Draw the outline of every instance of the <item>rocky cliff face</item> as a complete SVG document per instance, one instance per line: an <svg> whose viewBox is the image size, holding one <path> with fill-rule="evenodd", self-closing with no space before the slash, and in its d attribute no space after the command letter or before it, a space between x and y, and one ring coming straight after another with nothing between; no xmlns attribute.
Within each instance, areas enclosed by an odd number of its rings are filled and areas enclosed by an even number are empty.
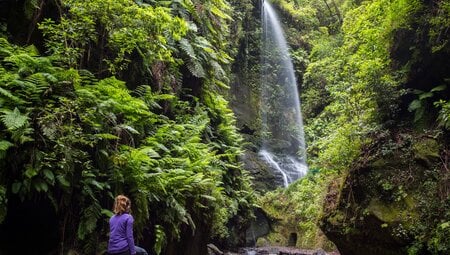
<svg viewBox="0 0 450 255"><path fill-rule="evenodd" d="M321 220L321 227L329 239L335 243L342 254L356 255L361 254L371 255L388 254L397 255L411 253L415 254L429 254L425 251L436 250L438 255L445 251L449 252L448 247L439 247L439 243L448 243L449 236L448 222L450 203L449 199L450 191L450 178L449 163L450 153L445 146L448 142L448 138L435 134L420 134L402 132L390 135L379 139L377 145L366 150L371 155L363 158L358 167L348 173L342 186L336 185L330 186L324 209L324 214Z"/></svg>

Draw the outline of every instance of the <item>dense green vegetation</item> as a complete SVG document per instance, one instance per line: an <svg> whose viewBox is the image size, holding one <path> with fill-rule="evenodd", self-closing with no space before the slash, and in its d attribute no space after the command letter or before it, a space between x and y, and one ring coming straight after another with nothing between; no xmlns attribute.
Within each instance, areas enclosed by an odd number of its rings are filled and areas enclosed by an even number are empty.
<svg viewBox="0 0 450 255"><path fill-rule="evenodd" d="M205 254L208 241L225 248L245 244L245 232L251 221L254 204L260 206L272 221L272 232L257 242L266 245L287 245L290 233L297 233L296 247L338 249L343 254L445 254L450 253L450 161L449 142L450 114L450 1L386 0L272 0L282 19L299 83L310 173L288 188L269 191L273 184L255 160L261 137L260 126L260 2L255 0L114 0L9 0L0 3L0 254L12 254L18 246L24 246L24 252L39 254L97 254L105 250L113 197L121 192L132 198L137 240L154 254ZM251 186L251 177L242 165L260 168L255 176L268 183ZM229 100L236 111L237 121L228 105ZM257 200L253 186L260 194Z"/></svg>
<svg viewBox="0 0 450 255"><path fill-rule="evenodd" d="M104 251L106 246L109 216L114 196L123 193L131 197L136 225L136 235L155 253L180 254L178 250L184 250L185 254L203 254L208 240L226 240L236 234L229 231L227 226L239 224L243 229L250 218L254 196L250 187L249 177L238 162L242 140L235 127L233 115L220 91L227 87L230 74L229 67L233 47L228 44L231 8L226 1L67 1L46 2L44 7L38 5L46 1L26 1L24 5L15 6L28 20L41 19L33 33L43 34L45 41L36 41L41 50L31 45L17 46L13 41L21 41L20 35L12 33L17 24L5 18L3 25L6 29L0 38L0 178L0 222L3 222L1 253L12 252L19 243L31 243L29 252L62 254L71 249L84 254L92 254ZM17 228L19 222L31 222L24 231L29 231L30 236L22 236ZM47 234L42 237L42 229L34 221L41 221L49 225ZM47 211L46 215L27 213L30 207L37 211ZM53 8L59 11L44 19L45 12ZM197 245L190 245L191 240L197 240Z"/></svg>

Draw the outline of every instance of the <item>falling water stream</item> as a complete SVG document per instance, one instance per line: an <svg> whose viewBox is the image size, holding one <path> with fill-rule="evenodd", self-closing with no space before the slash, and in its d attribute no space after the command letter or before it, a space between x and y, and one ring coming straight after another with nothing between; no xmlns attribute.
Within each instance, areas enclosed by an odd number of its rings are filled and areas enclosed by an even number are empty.
<svg viewBox="0 0 450 255"><path fill-rule="evenodd" d="M306 174L307 170L304 134L303 127L299 96L293 65L288 51L288 47L279 20L275 11L268 1L263 1L261 14L262 26L261 71L261 110L262 132L262 146L259 152L260 157L274 170L274 175L279 179L280 185L287 186L294 181Z"/></svg>

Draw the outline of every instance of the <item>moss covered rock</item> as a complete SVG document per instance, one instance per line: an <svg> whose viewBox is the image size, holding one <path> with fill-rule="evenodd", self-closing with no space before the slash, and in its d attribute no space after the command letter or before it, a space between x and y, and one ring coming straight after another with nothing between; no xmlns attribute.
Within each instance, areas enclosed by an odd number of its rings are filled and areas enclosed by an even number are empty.
<svg viewBox="0 0 450 255"><path fill-rule="evenodd" d="M448 155L439 139L430 138L423 135L407 133L398 133L389 138L381 139L372 147L366 149L372 152L371 157L363 162L359 162L358 166L349 172L341 188L337 186L329 189L328 193L339 193L327 197L323 215L320 220L321 228L330 240L334 242L343 255L416 254L445 254L429 252L434 249L429 243L434 238L438 238L435 230L440 228L439 222L444 222L449 213L450 201L442 191L449 184L445 184L440 181L449 177L443 169L448 169L448 163L440 161L440 156L444 154Z"/></svg>
<svg viewBox="0 0 450 255"><path fill-rule="evenodd" d="M311 171L304 177L291 184L287 189L279 189L267 193L259 199L258 203L264 211L270 223L270 230L268 234L257 238L256 242L257 246L287 246L305 249L314 249L321 248L325 250L332 251L336 249L334 245L325 236L318 226L317 223L320 213L320 203L324 198L326 189L326 185L334 176L317 171Z"/></svg>

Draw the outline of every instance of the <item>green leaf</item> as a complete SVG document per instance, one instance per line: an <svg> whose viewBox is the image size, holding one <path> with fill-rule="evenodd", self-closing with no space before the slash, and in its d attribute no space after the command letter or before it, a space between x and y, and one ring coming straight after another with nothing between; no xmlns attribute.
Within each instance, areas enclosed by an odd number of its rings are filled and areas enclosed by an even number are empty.
<svg viewBox="0 0 450 255"><path fill-rule="evenodd" d="M38 178L33 181L34 187L37 191L41 192L42 191L47 192L48 190L48 186L46 182Z"/></svg>
<svg viewBox="0 0 450 255"><path fill-rule="evenodd" d="M145 147L139 150L141 151L141 152L147 155L151 158L160 158L160 156L153 148L149 147Z"/></svg>
<svg viewBox="0 0 450 255"><path fill-rule="evenodd" d="M215 197L207 195L201 195L201 197L211 201L216 201L217 199Z"/></svg>
<svg viewBox="0 0 450 255"><path fill-rule="evenodd" d="M447 87L446 85L439 85L441 86L434 87L430 92L444 91Z"/></svg>
<svg viewBox="0 0 450 255"><path fill-rule="evenodd" d="M408 111L412 112L422 107L421 101L417 99L416 99L414 100L410 103L410 104L408 108Z"/></svg>
<svg viewBox="0 0 450 255"><path fill-rule="evenodd" d="M12 94L11 92L0 87L0 95L2 95L7 98L17 103L18 104L23 104L24 102L24 101L17 97Z"/></svg>
<svg viewBox="0 0 450 255"><path fill-rule="evenodd" d="M154 245L154 249L156 253L156 254L160 254L162 248L166 240L166 235L164 231L164 229L161 225L157 225L155 226L155 230L156 240Z"/></svg>
<svg viewBox="0 0 450 255"><path fill-rule="evenodd" d="M68 188L70 187L70 184L66 179L64 175L58 175L57 178L58 181L63 187Z"/></svg>
<svg viewBox="0 0 450 255"><path fill-rule="evenodd" d="M44 169L43 171L44 175L47 179L49 181L52 183L54 182L54 176L53 172L47 169Z"/></svg>
<svg viewBox="0 0 450 255"><path fill-rule="evenodd" d="M28 167L24 174L25 174L26 177L30 178L30 179L38 174L38 172L35 168L31 167Z"/></svg>
<svg viewBox="0 0 450 255"><path fill-rule="evenodd" d="M422 100L426 98L429 98L433 96L433 93L431 92L425 92L427 93L423 93L419 95L419 99Z"/></svg>
<svg viewBox="0 0 450 255"><path fill-rule="evenodd" d="M166 152L170 152L170 151L167 147L162 144L158 144L160 143L156 144L157 147Z"/></svg>
<svg viewBox="0 0 450 255"><path fill-rule="evenodd" d="M106 209L102 209L101 211L101 215L102 214L109 218L113 216L115 214L111 211Z"/></svg>
<svg viewBox="0 0 450 255"><path fill-rule="evenodd" d="M93 179L90 181L90 185L91 184L96 187L100 190L103 190L103 186L97 181Z"/></svg>
<svg viewBox="0 0 450 255"><path fill-rule="evenodd" d="M443 229L449 228L450 226L450 221L446 222L445 222L441 224L440 223L440 228Z"/></svg>
<svg viewBox="0 0 450 255"><path fill-rule="evenodd" d="M191 73L196 77L203 78L206 76L206 73L203 67L200 62L194 59L191 59L193 60L186 65L186 66Z"/></svg>
<svg viewBox="0 0 450 255"><path fill-rule="evenodd" d="M11 189L12 187L12 192L13 194L17 194L19 192L22 185L23 184L19 182L15 182L13 183Z"/></svg>
<svg viewBox="0 0 450 255"><path fill-rule="evenodd" d="M414 122L415 122L421 119L422 118L425 111L425 110L423 107L418 109L415 112Z"/></svg>
<svg viewBox="0 0 450 255"><path fill-rule="evenodd" d="M179 41L181 49L191 58L193 59L197 59L195 52L192 46L187 39L182 39Z"/></svg>
<svg viewBox="0 0 450 255"><path fill-rule="evenodd" d="M82 214L81 221L78 227L77 235L81 240L85 239L86 236L90 234L95 230L97 222L101 215L102 211L102 209L98 203L98 201L94 200L95 201L91 201L90 205L82 211Z"/></svg>
<svg viewBox="0 0 450 255"><path fill-rule="evenodd" d="M122 124L117 126L120 128L126 130L133 134L139 134L139 132L137 130L130 126L128 125Z"/></svg>
<svg viewBox="0 0 450 255"><path fill-rule="evenodd" d="M9 149L11 147L15 145L11 143L10 142L5 140L1 140L0 143L0 151L5 151Z"/></svg>
<svg viewBox="0 0 450 255"><path fill-rule="evenodd" d="M95 134L94 136L100 138L101 140L105 139L103 140L115 140L119 139L119 137L115 135L107 133L103 133L99 134Z"/></svg>
<svg viewBox="0 0 450 255"><path fill-rule="evenodd" d="M415 94L419 95L425 93L424 91L416 89L415 88L412 92Z"/></svg>

